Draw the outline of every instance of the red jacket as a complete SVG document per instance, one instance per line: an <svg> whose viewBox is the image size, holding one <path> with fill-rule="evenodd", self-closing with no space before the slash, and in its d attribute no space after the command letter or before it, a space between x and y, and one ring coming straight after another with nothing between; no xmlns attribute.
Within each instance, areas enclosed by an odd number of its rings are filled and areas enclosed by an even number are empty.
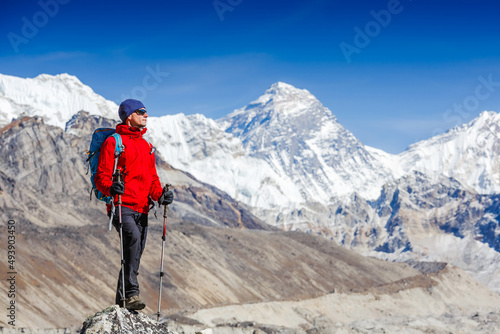
<svg viewBox="0 0 500 334"><path fill-rule="evenodd" d="M128 207L138 212L147 214L149 210L149 198L155 201L159 199L162 193L162 189L156 169L155 164L155 156L151 145L141 137L146 132L146 128L141 129L121 124L116 127L116 131L121 137L122 142L125 147L119 158L117 168L123 172L122 179L125 185L125 189L124 193L121 197L123 206ZM110 196L109 190L112 184L112 177L115 159L114 154L116 144L114 137L109 137L102 145L97 172L95 178L96 187L104 194ZM115 196L114 203L117 203L117 196Z"/></svg>

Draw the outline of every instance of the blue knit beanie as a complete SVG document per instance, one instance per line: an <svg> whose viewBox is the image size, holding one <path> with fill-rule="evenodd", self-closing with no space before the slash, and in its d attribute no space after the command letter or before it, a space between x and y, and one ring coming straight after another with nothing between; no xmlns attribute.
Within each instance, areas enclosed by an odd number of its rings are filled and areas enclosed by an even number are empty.
<svg viewBox="0 0 500 334"><path fill-rule="evenodd" d="M134 99L127 99L120 104L118 112L119 116L124 124L126 120L135 110L143 108L145 109L145 107L142 102Z"/></svg>

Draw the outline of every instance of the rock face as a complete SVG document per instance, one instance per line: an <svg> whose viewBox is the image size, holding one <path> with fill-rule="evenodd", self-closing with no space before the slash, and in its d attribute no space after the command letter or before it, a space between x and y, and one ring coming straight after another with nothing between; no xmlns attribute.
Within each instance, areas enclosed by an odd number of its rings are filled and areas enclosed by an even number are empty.
<svg viewBox="0 0 500 334"><path fill-rule="evenodd" d="M500 199L498 195L479 194L470 188L465 188L455 179L442 176L433 180L428 175L415 171L410 174L384 186L379 197L372 201L356 196L337 201L331 205L311 204L299 209L282 211L274 225L287 230L300 230L312 233L319 233L343 246L361 253L386 259L403 261L411 259L422 261L444 261L462 268L495 291L500 292L500 282L497 277L500 272L500 226L498 215L500 208Z"/></svg>
<svg viewBox="0 0 500 334"><path fill-rule="evenodd" d="M158 322L141 313L135 312L131 312L126 309L114 305L86 319L81 330L80 334L104 334L121 333L126 334L130 333L145 334L177 334L169 330L165 324L158 323Z"/></svg>
<svg viewBox="0 0 500 334"><path fill-rule="evenodd" d="M67 135L59 127L45 125L42 118L25 117L15 121L0 130L0 167L1 173L0 186L2 193L0 197L1 217L29 221L40 226L54 225L54 221L62 220L69 226L82 226L81 216L97 219L97 206L95 202L89 202L89 179L86 174L85 155L82 143L78 137ZM65 211L59 207L60 203L65 203ZM78 211L77 215L71 214Z"/></svg>

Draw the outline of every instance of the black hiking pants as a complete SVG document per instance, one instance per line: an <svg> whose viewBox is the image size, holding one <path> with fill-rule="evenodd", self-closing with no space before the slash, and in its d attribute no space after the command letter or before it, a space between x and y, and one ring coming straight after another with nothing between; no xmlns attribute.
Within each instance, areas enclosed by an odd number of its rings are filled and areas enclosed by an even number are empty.
<svg viewBox="0 0 500 334"><path fill-rule="evenodd" d="M122 206L123 244L125 288L125 299L135 295L139 295L139 286L137 278L141 257L145 247L148 227L148 215L137 212L127 207ZM115 303L122 306L122 272L120 271L118 279ZM113 220L113 225L119 234L120 229L119 222L119 212L117 206Z"/></svg>

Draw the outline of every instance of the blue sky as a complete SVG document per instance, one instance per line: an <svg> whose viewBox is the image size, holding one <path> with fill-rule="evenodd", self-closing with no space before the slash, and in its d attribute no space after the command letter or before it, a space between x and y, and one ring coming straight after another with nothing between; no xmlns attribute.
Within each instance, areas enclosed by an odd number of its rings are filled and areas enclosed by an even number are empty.
<svg viewBox="0 0 500 334"><path fill-rule="evenodd" d="M181 113L201 113L213 119L219 118L257 98L273 83L282 81L308 90L333 112L341 123L365 144L392 153L399 153L411 144L471 120L485 110L500 111L500 25L498 21L499 5L496 1L472 0L439 1L435 0L347 1L204 0L194 1L109 1L55 0L25 1L3 0L0 27L0 73L24 77L33 77L42 73L68 73L74 75L101 95L118 103L126 97L141 98L152 116Z"/></svg>

